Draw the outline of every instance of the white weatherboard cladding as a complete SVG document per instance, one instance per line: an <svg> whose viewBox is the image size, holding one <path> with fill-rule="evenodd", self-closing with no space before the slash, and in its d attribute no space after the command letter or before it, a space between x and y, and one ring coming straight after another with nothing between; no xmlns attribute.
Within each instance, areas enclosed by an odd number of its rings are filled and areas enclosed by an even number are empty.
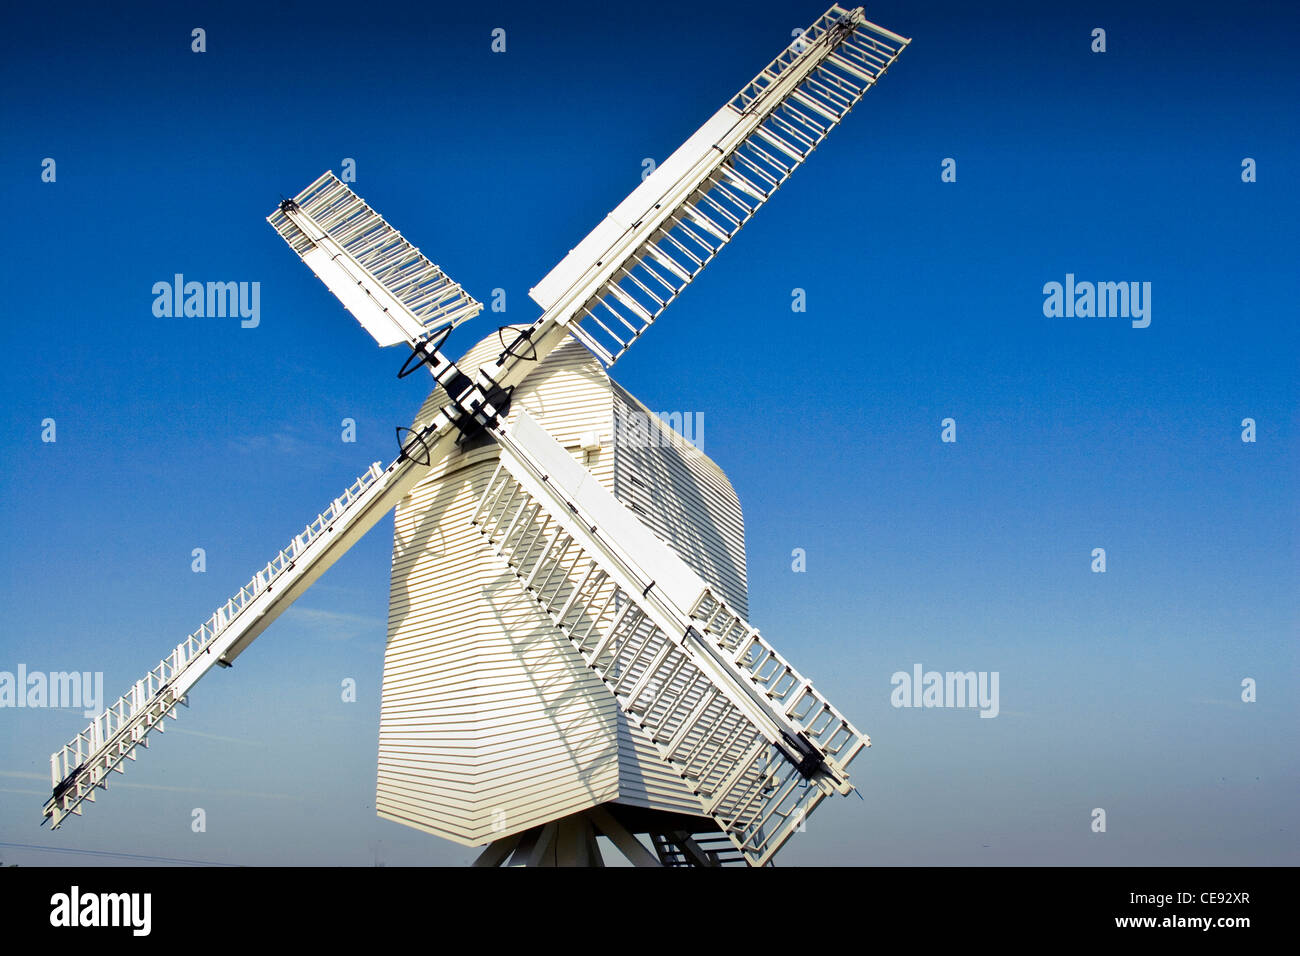
<svg viewBox="0 0 1300 956"><path fill-rule="evenodd" d="M675 433L625 389L611 381L616 413L625 421L634 413L644 416L650 431L646 441L624 441L615 445L616 497L671 546L705 581L713 585L742 617L749 617L743 522L737 498L727 477L714 462Z"/></svg>
<svg viewBox="0 0 1300 956"><path fill-rule="evenodd" d="M591 672L572 645L549 621L468 521L498 460L498 446L490 443L471 449L421 483L397 506L388 637L383 681L376 808L380 816L472 846L609 801L649 808L699 814L699 803L640 730L628 724L611 693ZM515 392L511 421L523 407L609 491L637 488L642 517L689 564L739 608L745 607L743 527L738 501L720 470L702 455L687 454L666 444L629 455L613 446L612 414L615 402L636 402L609 380L597 359L574 341L556 350ZM474 347L459 364L467 374L501 350L495 334ZM447 399L436 388L416 418L425 422ZM600 449L583 454L584 434L598 432ZM693 474L703 488L688 494Z"/></svg>

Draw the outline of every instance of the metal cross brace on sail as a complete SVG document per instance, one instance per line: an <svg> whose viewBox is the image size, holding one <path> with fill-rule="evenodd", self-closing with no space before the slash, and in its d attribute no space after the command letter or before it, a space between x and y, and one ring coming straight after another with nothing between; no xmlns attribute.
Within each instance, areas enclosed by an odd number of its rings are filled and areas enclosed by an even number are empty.
<svg viewBox="0 0 1300 956"><path fill-rule="evenodd" d="M888 69L910 41L865 20L862 10L834 6L737 93L530 291L544 313L471 378L440 351L447 332L480 311L482 306L329 172L267 217L276 230L381 346L405 344L444 388L451 402L413 430L411 441L387 467L375 463L210 619L51 759L52 792L44 813L56 828L120 771L214 665L230 663L313 582L423 479L453 456L463 435L484 433L501 446L501 463L479 502L474 524L529 594L698 797L701 806L751 864L765 864L825 795L850 792L846 766L869 742L702 579L521 410L507 425L509 395L535 367L572 334L608 366L618 360Z"/></svg>

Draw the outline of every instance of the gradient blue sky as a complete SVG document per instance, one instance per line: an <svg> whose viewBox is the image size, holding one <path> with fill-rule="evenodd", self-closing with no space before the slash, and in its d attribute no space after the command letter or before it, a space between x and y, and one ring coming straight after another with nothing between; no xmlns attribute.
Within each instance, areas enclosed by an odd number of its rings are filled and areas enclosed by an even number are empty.
<svg viewBox="0 0 1300 956"><path fill-rule="evenodd" d="M779 858L783 864L1239 864L1300 862L1297 615L1297 15L1288 4L872 3L867 16L915 41L887 76L613 373L651 408L703 412L706 451L729 472L746 510L752 620L875 741L852 768L863 796L825 804ZM369 463L394 455L393 430L419 408L425 383L393 377L402 356L380 351L263 221L278 200L353 156L359 193L480 299L505 288L510 322L536 317L526 291L639 181L643 157L661 160L825 8L825 2L673 3L646 5L245 4L16 7L0 29L0 185L5 306L0 324L0 581L5 609L0 670L99 670L112 700L205 618ZM58 833L38 829L51 752L84 726L77 710L0 710L0 841L248 864L463 863L474 851L375 818L373 799L392 518L342 560L230 670L209 674L178 721L85 816ZM1000 672L1001 716L890 707L890 674L913 667ZM261 324L153 317L151 286L179 272L195 280L261 281ZM1152 321L1044 318L1042 285L1065 277L1152 282ZM0 859L29 864L110 860L0 846ZM490 313L458 332L453 352L494 329ZM340 703L339 680L357 678L360 701ZM940 419L958 420L958 443L939 442ZM1091 808L1107 809L1108 833L1090 833ZM208 53L190 53L192 27L207 29ZM508 53L488 51L493 27L507 29ZM1089 52L1092 28L1107 29L1108 53ZM341 418L358 421L357 444L339 441ZM1089 572L1092 548L1107 549L1107 574ZM207 549L208 573L191 573L190 550ZM1242 157L1258 161L1258 183L1240 181ZM957 158L958 182L940 183L943 158ZM190 832L191 808L207 810L207 833ZM39 441L44 417L57 419L58 443ZM57 183L40 182L42 158L57 159ZM807 289L808 312L791 313L792 288ZM1257 443L1239 440L1243 417L1258 421ZM1258 702L1240 702L1244 677L1258 681ZM794 547L807 549L807 573L791 573Z"/></svg>

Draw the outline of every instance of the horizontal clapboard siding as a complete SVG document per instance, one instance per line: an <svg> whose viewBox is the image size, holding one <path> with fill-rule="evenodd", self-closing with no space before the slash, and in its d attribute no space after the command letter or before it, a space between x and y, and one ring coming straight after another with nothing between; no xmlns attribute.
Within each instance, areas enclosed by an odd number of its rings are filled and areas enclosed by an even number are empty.
<svg viewBox="0 0 1300 956"><path fill-rule="evenodd" d="M463 452L416 488L397 506L388 633L383 679L376 806L379 816L469 845L477 845L609 801L678 812L700 813L699 804L641 731L628 723L613 697L468 523L478 498L497 463L497 446L488 444ZM556 350L515 392L513 408L525 407L611 491L621 486L615 468L626 467L613 445L613 403L631 399L611 382L598 362L575 341ZM637 500L649 513L648 523L707 579L737 560L727 548L739 540L739 563L719 585L730 600L744 599L743 531L735 498L721 473L710 462L709 487L689 505L653 498ZM684 492L694 464L640 466L645 481L657 483L661 496ZM474 347L459 363L467 373L494 357L501 347L495 334ZM415 419L426 423L446 402L445 392L436 387ZM699 532L691 523L696 515L724 526L724 532ZM598 432L601 449L585 453L580 448L584 433Z"/></svg>
<svg viewBox="0 0 1300 956"><path fill-rule="evenodd" d="M731 484L719 467L679 435L622 387L611 381L615 414L625 421L630 414L639 414L650 432L644 435L623 428L614 449L616 480L615 494L627 505L705 580L714 585L743 617L749 614L742 510Z"/></svg>

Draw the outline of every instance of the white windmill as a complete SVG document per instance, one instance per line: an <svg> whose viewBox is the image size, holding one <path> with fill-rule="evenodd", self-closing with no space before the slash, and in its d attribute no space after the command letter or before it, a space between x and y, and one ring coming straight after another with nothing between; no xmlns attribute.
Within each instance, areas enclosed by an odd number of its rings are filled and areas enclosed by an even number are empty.
<svg viewBox="0 0 1300 956"><path fill-rule="evenodd" d="M820 17L634 190L530 292L544 313L530 325L502 328L454 363L441 350L449 332L482 307L331 174L325 174L269 216L270 223L381 346L405 344L412 349L401 375L426 365L437 382L391 465L374 464L200 627L51 759L53 793L43 811L56 829L119 772L214 664L227 666L364 533L396 507L393 574L380 729L377 811L381 816L485 850L478 863L600 864L596 835L604 834L634 863L675 865L766 864L825 796L852 791L845 767L869 742L748 624L742 524L738 502L720 468L675 436L605 373L894 62L909 41L837 5ZM642 422L640 441L628 441L618 422ZM634 834L650 834L653 856Z"/></svg>

